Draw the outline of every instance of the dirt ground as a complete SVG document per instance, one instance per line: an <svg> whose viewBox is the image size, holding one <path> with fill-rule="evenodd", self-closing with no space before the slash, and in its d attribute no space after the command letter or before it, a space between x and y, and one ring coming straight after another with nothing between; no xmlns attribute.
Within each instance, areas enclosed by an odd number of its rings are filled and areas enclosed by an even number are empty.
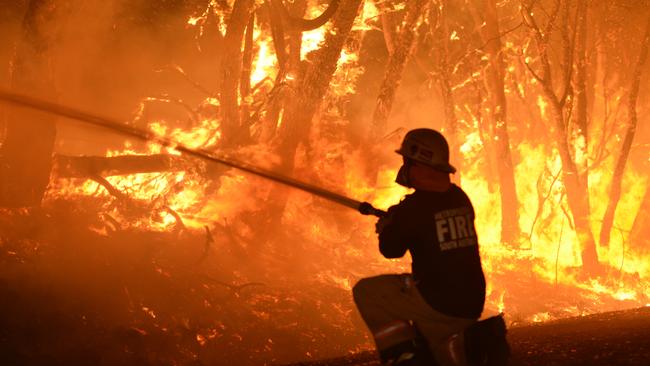
<svg viewBox="0 0 650 366"><path fill-rule="evenodd" d="M376 356L364 346L349 354L351 347L365 341L366 331L360 318L354 316L349 292L332 281L313 280L301 283L276 278L278 274L319 272L316 263L292 273L281 263L299 263L289 258L273 261L274 252L266 248L244 273L241 264L248 254L243 245L221 231L213 230L215 244L204 232L155 232L134 227L101 231L108 224L102 220L93 197L84 200L52 202L50 209L36 212L10 211L0 216L0 365L59 365L134 366L281 365L306 359L321 360L308 365L378 365ZM513 350L512 365L650 365L650 306L638 308L638 304L650 303L646 296L631 306L600 294L591 307L579 306L584 311L627 307L633 310L603 313L528 326L512 326L508 335ZM508 315L532 312L513 300L524 299L555 316L590 294L579 294L577 288L545 284L538 280L523 278L521 282L511 281L510 296L504 298ZM307 243L297 251L312 259L336 243L323 242L318 247L300 233L290 233L279 242ZM341 268L354 268L357 263L344 252L335 257ZM361 274L345 270L348 278L359 278ZM362 242L362 237L347 241ZM346 358L333 358L348 354Z"/></svg>
<svg viewBox="0 0 650 366"><path fill-rule="evenodd" d="M509 330L508 337L512 349L511 366L538 365L552 366L587 365L597 366L623 365L638 366L650 364L650 305L642 308L558 320L535 325L515 327ZM303 366L371 366L380 365L373 353L362 353L346 357L316 362L299 364Z"/></svg>

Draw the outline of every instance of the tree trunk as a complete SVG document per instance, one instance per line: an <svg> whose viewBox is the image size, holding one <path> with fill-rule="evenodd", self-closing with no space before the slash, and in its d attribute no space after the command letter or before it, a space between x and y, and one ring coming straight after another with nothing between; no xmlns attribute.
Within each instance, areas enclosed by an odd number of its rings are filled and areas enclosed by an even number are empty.
<svg viewBox="0 0 650 366"><path fill-rule="evenodd" d="M0 206L13 207L39 206L48 184L52 163L52 155L56 134L55 117L49 114L29 109L11 107L7 113L7 119L5 139L0 149ZM52 0L31 0L23 21L23 32L16 49L11 72L11 86L13 91L53 100L56 95L52 78L50 48L52 41L52 31L48 23L53 20L57 8Z"/></svg>
<svg viewBox="0 0 650 366"><path fill-rule="evenodd" d="M250 103L248 99L251 93L251 76L253 56L253 37L255 21L255 15L253 12L246 27L244 42L244 49L242 57L242 63L241 78L239 86L239 92L242 100L241 107L241 111L240 115L242 124L242 128L248 129L250 126Z"/></svg>
<svg viewBox="0 0 650 366"><path fill-rule="evenodd" d="M640 254L646 254L650 252L650 189L647 189L644 196L641 206L636 216L631 230L629 242L630 242L632 247Z"/></svg>
<svg viewBox="0 0 650 366"><path fill-rule="evenodd" d="M279 141L278 151L282 159L278 172L289 177L293 174L297 149L300 144L307 141L312 121L327 91L334 73L344 45L352 28L353 23L359 12L361 0L342 0L334 16L333 23L330 30L326 33L323 45L310 57L313 61L306 65L306 69L295 83L296 87L292 91L285 109L278 133ZM257 216L256 221L265 221L264 229L256 231L256 236L261 243L274 236L268 232L279 229L281 219L289 197L289 192L287 188L276 184L270 194L270 199L263 217Z"/></svg>
<svg viewBox="0 0 650 366"><path fill-rule="evenodd" d="M305 141L311 126L311 121L317 111L328 88L345 42L349 36L354 20L359 12L361 0L343 0L340 5L334 17L332 28L325 36L324 45L314 54L314 61L308 65L303 77L299 81L294 100L287 108L281 128L281 139L280 150L283 160L282 172L289 175L293 171L296 149L301 141Z"/></svg>
<svg viewBox="0 0 650 366"><path fill-rule="evenodd" d="M440 80L439 80L444 108L445 119L444 124L444 133L449 144L450 152L450 163L458 169L456 181L460 183L461 178L463 161L460 149L460 143L458 133L458 120L456 114L456 106L452 86L453 71L449 61L449 43L450 33L447 24L449 1L442 1L439 16L437 16L439 30L438 28L437 32L438 48L440 52L439 63L439 68Z"/></svg>
<svg viewBox="0 0 650 366"><path fill-rule="evenodd" d="M287 73L296 78L298 77L301 60L302 33L299 29L292 28L287 31L288 39L288 43L287 66L286 64ZM307 4L306 0L295 0L288 9L290 14L295 17L299 18L303 17L307 8Z"/></svg>
<svg viewBox="0 0 650 366"><path fill-rule="evenodd" d="M576 232L581 248L581 257L584 269L590 272L597 271L599 263L595 240L589 222L589 214L588 193L580 183L575 162L573 161L568 143L568 137L565 128L565 121L562 108L555 98L551 100L547 98L551 105L551 113L555 123L556 139L560 156L562 163L562 178L566 191L566 196L573 218Z"/></svg>
<svg viewBox="0 0 650 366"><path fill-rule="evenodd" d="M641 79L647 59L648 50L650 42L650 16L649 14L644 36L641 44L639 57L636 63L633 74L633 78L628 97L628 120L621 151L616 163L611 183L608 206L604 215L600 235L600 244L603 246L609 246L611 231L617 206L620 199L622 181L626 164L634 138L638 121L636 109Z"/></svg>
<svg viewBox="0 0 650 366"><path fill-rule="evenodd" d="M421 17L428 2L427 0L409 0L406 5L406 12L402 30L399 36L399 40L393 45L393 49L390 53L385 75L381 86L374 111L371 125L373 140L375 142L379 141L386 133L387 123L398 88L402 78L403 72L408 61L410 55L415 45L415 41L417 21Z"/></svg>
<svg viewBox="0 0 650 366"><path fill-rule="evenodd" d="M238 88L242 70L242 61L243 57L241 48L245 31L250 19L254 4L254 0L236 0L233 6L228 23L226 33L224 40L224 56L222 60L222 65L221 92L220 99L222 110L222 119L223 143L226 147L234 145L236 141L240 140L240 135L247 131L242 131L239 104L239 99Z"/></svg>
<svg viewBox="0 0 650 366"><path fill-rule="evenodd" d="M396 16L398 13L388 6L387 7L388 3L383 1L376 1L375 3L379 12L381 21L381 28L384 41L386 49L389 55L393 53L398 36L397 35L397 29L396 24L398 20Z"/></svg>
<svg viewBox="0 0 650 366"><path fill-rule="evenodd" d="M491 103L490 110L495 140L491 144L495 149L501 201L501 240L506 243L513 244L518 240L520 234L517 193L507 127L507 105L504 87L504 65L496 4L495 0L486 1L483 9L484 19L484 25L481 32L482 38L486 45L485 50L488 57L488 64L485 70L486 84Z"/></svg>
<svg viewBox="0 0 650 366"><path fill-rule="evenodd" d="M571 138L574 151L573 150L574 159L576 163L578 179L584 187L583 189L588 192L589 182L588 160L589 150L589 130L587 84L587 52L586 48L588 31L587 25L588 7L587 0L579 0L577 12L576 52L575 75L575 85L574 89L575 97L575 126ZM587 206L590 207L589 198L587 193Z"/></svg>
<svg viewBox="0 0 650 366"><path fill-rule="evenodd" d="M581 182L578 173L576 163L571 153L569 143L568 128L564 111L567 100L570 100L571 88L570 84L573 67L573 51L575 45L571 43L569 35L569 2L565 2L562 12L562 22L559 27L563 43L563 61L560 72L563 90L561 94L556 94L551 76L551 66L548 53L548 44L549 36L547 31L542 31L533 16L533 10L530 6L522 11L525 21L533 29L536 40L536 46L542 70L541 75L536 73L528 66L536 79L540 82L544 96L549 106L554 125L555 138L562 164L562 178L566 191L567 201L572 214L575 228L581 248L581 257L584 270L588 273L595 273L599 268L598 254L596 250L596 245L589 221L589 212L588 191L586 185ZM550 33L554 25L551 21L546 28ZM555 12L560 10L561 2L557 2Z"/></svg>
<svg viewBox="0 0 650 366"><path fill-rule="evenodd" d="M280 6L277 2L267 2L265 8L268 14L274 47L276 54L278 66L278 73L276 77L273 96L266 114L265 123L265 127L262 136L262 140L269 140L275 137L278 125L280 125L285 116L281 113L291 101L289 89L295 88L300 75L302 37L302 32L298 29L294 27L285 27L281 11ZM286 10L290 16L302 19L306 10L307 5L305 0L296 0Z"/></svg>
<svg viewBox="0 0 650 366"><path fill-rule="evenodd" d="M287 57L287 52L285 40L285 34L284 25L281 12L277 3L273 0L265 2L265 7L269 17L269 23L274 47L277 59L278 71L277 80L282 80L286 71Z"/></svg>
<svg viewBox="0 0 650 366"><path fill-rule="evenodd" d="M53 161L54 163L53 174L60 178L86 178L97 175L104 176L126 175L144 173L175 171L184 170L187 166L185 158L172 155L158 154L154 155L134 155L107 157L91 156L73 156L55 155Z"/></svg>
<svg viewBox="0 0 650 366"><path fill-rule="evenodd" d="M414 50L416 39L416 29L418 20L421 16L427 4L427 0L407 0L401 32L396 36L392 24L396 17L395 13L387 14L384 6L382 17L384 39L389 55L370 123L370 130L368 135L370 148L366 150L366 159L367 165L365 173L370 184L376 184L378 170L381 166L381 157L385 151L377 151L385 148L381 143L387 131L388 121L397 92L402 79L404 70L411 54Z"/></svg>

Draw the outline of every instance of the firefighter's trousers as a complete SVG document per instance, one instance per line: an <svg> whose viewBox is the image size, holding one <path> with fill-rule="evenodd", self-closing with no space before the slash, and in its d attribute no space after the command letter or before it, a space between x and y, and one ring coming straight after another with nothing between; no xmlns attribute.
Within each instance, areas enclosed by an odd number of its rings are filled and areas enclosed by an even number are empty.
<svg viewBox="0 0 650 366"><path fill-rule="evenodd" d="M426 338L432 351L452 335L461 331L476 321L475 319L458 318L446 315L435 310L429 306L418 291L410 274L392 274L361 279L353 288L354 300L361 315L373 335L378 351L384 350L398 344L416 338L416 332L410 324L414 324L422 335Z"/></svg>

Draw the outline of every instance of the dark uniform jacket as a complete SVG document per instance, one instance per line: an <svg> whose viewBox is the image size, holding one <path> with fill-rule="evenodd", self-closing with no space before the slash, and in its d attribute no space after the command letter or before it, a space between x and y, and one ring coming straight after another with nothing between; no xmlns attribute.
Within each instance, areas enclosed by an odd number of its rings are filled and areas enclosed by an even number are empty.
<svg viewBox="0 0 650 366"><path fill-rule="evenodd" d="M452 184L450 189L445 192L436 192L416 190L413 194L408 195L397 205L390 207L388 221L379 235L379 245L381 253L388 258L402 257L408 249L412 258L412 271L418 289L431 308L448 315L465 318L479 318L483 309L485 298L485 280L480 260L478 243L474 223L475 214L471 202L461 188Z"/></svg>

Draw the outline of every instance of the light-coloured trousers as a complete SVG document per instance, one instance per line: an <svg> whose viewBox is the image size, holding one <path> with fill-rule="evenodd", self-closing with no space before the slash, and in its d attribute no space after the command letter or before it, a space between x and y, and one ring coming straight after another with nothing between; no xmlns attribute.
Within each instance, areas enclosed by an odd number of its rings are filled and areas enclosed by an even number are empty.
<svg viewBox="0 0 650 366"><path fill-rule="evenodd" d="M373 335L378 351L386 349L392 346L416 337L415 330L407 325L411 322L427 340L432 351L452 335L461 331L474 323L477 319L460 318L446 315L431 308L421 296L410 274L390 274L361 279L353 288L353 297L359 312Z"/></svg>

